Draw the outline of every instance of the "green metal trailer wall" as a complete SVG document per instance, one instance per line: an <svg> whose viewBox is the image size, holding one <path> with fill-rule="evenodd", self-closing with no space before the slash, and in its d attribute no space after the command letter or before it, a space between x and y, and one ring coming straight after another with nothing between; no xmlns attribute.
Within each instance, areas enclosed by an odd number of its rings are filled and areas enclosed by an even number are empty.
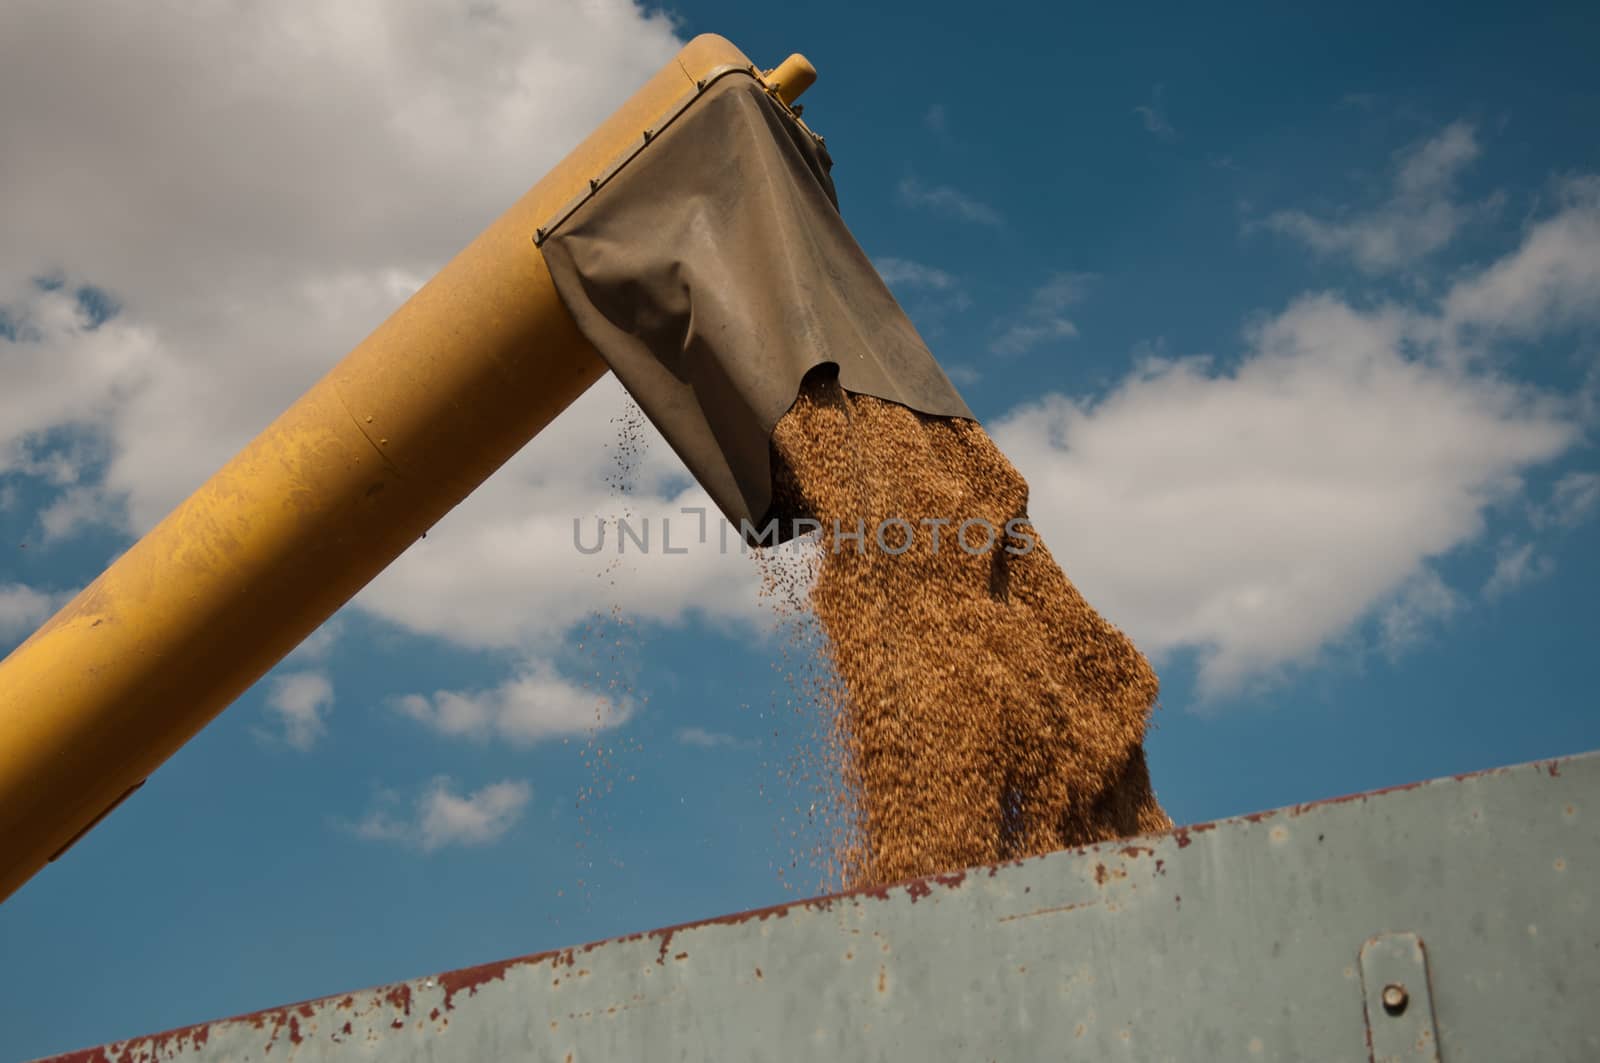
<svg viewBox="0 0 1600 1063"><path fill-rule="evenodd" d="M1589 754L1296 807L865 892L808 901L304 1003L61 1056L60 1061L255 1060L486 1063L508 1060L1253 1060L1600 1060L1600 754Z"/></svg>

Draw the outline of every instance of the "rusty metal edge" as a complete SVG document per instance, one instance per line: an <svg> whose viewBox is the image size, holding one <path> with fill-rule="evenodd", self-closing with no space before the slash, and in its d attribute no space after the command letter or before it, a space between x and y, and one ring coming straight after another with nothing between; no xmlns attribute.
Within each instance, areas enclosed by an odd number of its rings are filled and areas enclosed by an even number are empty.
<svg viewBox="0 0 1600 1063"><path fill-rule="evenodd" d="M1099 843L1032 857L906 880L888 885L824 895L505 959L453 970L430 976L445 992L444 1009L449 1010L456 995L471 996L479 986L501 979L510 968L556 961L571 966L575 957L609 945L658 939L664 957L675 934L695 929L785 918L792 911L829 911L835 904L861 898L886 901L901 890L914 902L933 893L934 887L956 888L975 875L993 877L1005 869L1068 855L1124 852L1140 840L1171 838L1180 850L1191 844L1191 836L1235 824L1256 824L1279 817L1294 818L1319 808L1383 798L1393 794L1495 776L1530 768L1557 779L1565 765L1600 754L1600 750L1531 761L1364 791ZM187 1048L198 1049L206 1044L211 1027L239 1022L264 1030L271 1026L271 1042L283 1033L290 1044L300 1044L299 1019L312 1017L317 1005L349 1006L358 998L387 1000L408 1010L412 979L249 1012L38 1059L33 1063L117 1063L131 1059L159 1059Z"/></svg>

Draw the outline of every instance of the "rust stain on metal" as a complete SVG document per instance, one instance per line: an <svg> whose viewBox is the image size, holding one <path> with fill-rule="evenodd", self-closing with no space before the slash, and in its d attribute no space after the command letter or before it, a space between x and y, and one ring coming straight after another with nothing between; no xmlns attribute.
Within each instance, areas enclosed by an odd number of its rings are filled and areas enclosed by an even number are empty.
<svg viewBox="0 0 1600 1063"><path fill-rule="evenodd" d="M1560 768L1561 762L1558 760L1550 760L1545 766L1548 775L1552 778L1559 778L1561 773Z"/></svg>
<svg viewBox="0 0 1600 1063"><path fill-rule="evenodd" d="M1097 863L1093 873L1094 880L1096 884L1103 887L1106 883L1113 879L1127 879L1129 875L1127 869L1120 866L1109 866L1104 863Z"/></svg>
<svg viewBox="0 0 1600 1063"><path fill-rule="evenodd" d="M761 967L755 967L755 975L758 980L763 980L764 976Z"/></svg>
<svg viewBox="0 0 1600 1063"><path fill-rule="evenodd" d="M1387 787L1375 790L1339 796L1295 805L1287 809L1288 816L1297 817L1317 809L1355 802L1365 802L1370 798L1414 790L1427 785L1427 780ZM1470 778L1479 773L1471 773L1462 778Z"/></svg>
<svg viewBox="0 0 1600 1063"><path fill-rule="evenodd" d="M410 1016L412 1001L411 989L408 983L400 983L390 987L382 999L391 1006L400 1011L406 1016Z"/></svg>
<svg viewBox="0 0 1600 1063"><path fill-rule="evenodd" d="M197 1051L205 1046L209 1038L211 1023L184 1027L163 1033L122 1043L118 1046L103 1046L54 1057L55 1063L142 1063L163 1058L170 1058L187 1049Z"/></svg>
<svg viewBox="0 0 1600 1063"><path fill-rule="evenodd" d="M453 1008L455 995L459 994L474 995L479 987L487 983L503 979L507 970L511 967L526 963L531 964L555 955L551 952L531 957L485 964L446 972L437 976L437 980L444 992L443 1008L447 1011Z"/></svg>
<svg viewBox="0 0 1600 1063"><path fill-rule="evenodd" d="M910 881L905 884L905 890L913 903L931 894L933 885L938 885L950 889L958 888L965 880L967 874L964 870L950 873L935 875Z"/></svg>
<svg viewBox="0 0 1600 1063"><path fill-rule="evenodd" d="M660 944L656 962L658 966L664 966L665 960L667 956L671 941L676 931L675 927L664 931L660 932Z"/></svg>

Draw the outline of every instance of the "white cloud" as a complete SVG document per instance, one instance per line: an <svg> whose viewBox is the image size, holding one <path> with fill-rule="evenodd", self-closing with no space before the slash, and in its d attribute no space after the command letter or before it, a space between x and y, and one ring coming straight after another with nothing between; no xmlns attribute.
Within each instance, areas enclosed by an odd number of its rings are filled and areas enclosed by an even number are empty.
<svg viewBox="0 0 1600 1063"><path fill-rule="evenodd" d="M64 288L43 289L25 276L5 275L4 249L0 247L0 304L21 327L16 342L0 341L0 443L0 472L33 476L58 485L73 484L86 457L60 445L42 453L39 437L50 430L76 426L88 427L113 417L119 400L145 383L158 351L152 331L116 320L96 328L84 313L75 295ZM10 211L0 218L0 234L5 233ZM4 162L0 160L0 187L5 187Z"/></svg>
<svg viewBox="0 0 1600 1063"><path fill-rule="evenodd" d="M41 514L48 535L65 536L89 520L119 520L128 532L145 531L304 390L680 47L667 16L645 15L629 0L468 8L431 0L332 4L301 0L245 11L165 0L135 8L69 1L0 6L0 180L8 205L0 220L0 302L17 343L0 339L0 470L78 486ZM700 612L731 625L761 616L754 563L701 543L687 556L670 555L584 557L573 545L573 521L622 508L609 488L623 392L609 379L590 393L370 588L358 605L409 630L471 646L536 651L591 613L619 605L638 618L672 620ZM680 506L714 509L659 439L644 460L629 506L658 529L669 518L679 544L698 520ZM77 290L88 282L112 292L123 310L107 322L88 311ZM532 723L507 709L503 726L526 730Z"/></svg>
<svg viewBox="0 0 1600 1063"><path fill-rule="evenodd" d="M0 186L0 303L15 343L0 336L0 471L75 487L39 516L53 538L106 519L133 533L145 531L318 378L678 50L671 22L626 0L464 7L439 0L298 0L255 8L162 0L139 6L27 1L0 6ZM587 557L573 547L572 520L624 508L610 490L623 392L609 380L592 391L368 590L358 606L407 630L477 647L510 649L533 661L577 621L615 605L642 619L678 619L701 611L719 623L748 625L761 612L753 561L702 543L691 553ZM544 665L529 664L496 688L403 698L401 708L437 731L520 744L596 726L618 726L634 709L630 699L588 696ZM425 850L492 842L516 824L532 794L526 782L505 781L466 793L438 779L408 808L389 800L352 829ZM309 749L325 731L334 690L318 669L340 632L336 621L311 637L295 656L303 670L272 679L266 701L283 741ZM686 540L697 522L679 506L714 508L658 439L645 456L627 506ZM42 621L56 603L26 587L0 590L0 637ZM77 290L88 283L113 293L122 310L107 322L86 310ZM47 273L62 281L47 289L31 279Z"/></svg>
<svg viewBox="0 0 1600 1063"><path fill-rule="evenodd" d="M918 262L892 257L875 259L874 264L880 275L897 296L924 335L934 338L942 333L944 320L952 313L963 312L971 307L972 301L955 276L943 270Z"/></svg>
<svg viewBox="0 0 1600 1063"><path fill-rule="evenodd" d="M639 427L634 438L643 443L643 454L631 472L632 490L626 497L612 493L606 482L619 476L618 422L627 415L625 392L609 375L406 553L355 600L360 607L415 633L440 637L460 645L547 654L565 632L592 615L616 609L640 621L679 622L694 615L744 630L767 614L756 596L758 571L703 490L689 480L683 466L651 426ZM625 514L636 531L650 530L650 551L641 553L630 540L620 545L614 524L608 529L603 552L589 557L579 550L596 544L596 520ZM704 512L705 543L700 541L701 518L685 509Z"/></svg>
<svg viewBox="0 0 1600 1063"><path fill-rule="evenodd" d="M1562 476L1554 485L1548 504L1535 510L1533 514L1533 522L1536 527L1554 526L1567 529L1576 528L1589 520L1600 506L1600 474L1584 471L1575 471Z"/></svg>
<svg viewBox="0 0 1600 1063"><path fill-rule="evenodd" d="M1569 531L1586 523L1600 506L1600 474L1584 471L1574 471L1561 476L1554 485L1547 500L1542 504L1530 504L1527 508L1529 523L1536 531ZM1528 584L1549 577L1555 570L1557 563L1532 541L1520 542L1508 538L1500 543L1494 568L1483 587L1483 595L1489 599L1497 599Z"/></svg>
<svg viewBox="0 0 1600 1063"><path fill-rule="evenodd" d="M1061 316L1049 316L1038 318L1031 318L1008 327L990 343L991 353L1004 356L1019 355L1049 341L1075 338L1079 332L1072 321Z"/></svg>
<svg viewBox="0 0 1600 1063"><path fill-rule="evenodd" d="M1378 619L1380 645L1389 657L1394 660L1425 641L1431 628L1455 614L1461 607L1461 598L1432 569L1424 567L1408 580L1390 602L1381 609Z"/></svg>
<svg viewBox="0 0 1600 1063"><path fill-rule="evenodd" d="M80 486L63 491L39 514L38 519L43 532L43 539L46 544L65 539L83 529L97 525L120 525L123 515L112 499L100 490Z"/></svg>
<svg viewBox="0 0 1600 1063"><path fill-rule="evenodd" d="M0 640L12 640L27 635L52 615L62 602L63 596L40 591L22 584L0 584Z"/></svg>
<svg viewBox="0 0 1600 1063"><path fill-rule="evenodd" d="M1043 343L1053 340L1075 338L1078 333L1077 326L1064 314L1068 308L1081 300L1090 277L1085 274L1062 273L1051 277L1031 294L1028 304L1011 324L1007 325L989 344L990 353L1002 356L1021 355Z"/></svg>
<svg viewBox="0 0 1600 1063"><path fill-rule="evenodd" d="M687 727L679 730L676 735L678 741L682 744L699 748L708 749L746 746L752 744L731 734L712 731L698 727Z"/></svg>
<svg viewBox="0 0 1600 1063"><path fill-rule="evenodd" d="M1032 512L1050 548L1090 600L1150 651L1195 650L1205 697L1231 693L1250 680L1308 660L1368 617L1377 617L1385 647L1396 650L1451 610L1427 563L1480 537L1488 506L1519 494L1525 470L1564 453L1581 439L1576 404L1449 357L1446 323L1465 292L1533 253L1550 227L1569 232L1573 207L1533 230L1519 249L1447 294L1436 311L1397 307L1358 309L1330 295L1305 297L1249 330L1243 359L1226 369L1203 359L1150 360L1097 403L1055 396L1021 407L990 429L1032 485ZM1600 232L1568 248L1554 274L1588 276L1587 264L1600 261ZM1523 320L1525 303L1510 299L1487 324ZM1546 286L1517 287L1530 302L1545 299ZM1600 317L1600 297L1588 303L1591 317Z"/></svg>
<svg viewBox="0 0 1600 1063"><path fill-rule="evenodd" d="M1554 562L1536 551L1535 545L1531 542L1517 543L1509 541L1502 544L1498 552L1495 566L1483 589L1484 597L1491 599L1499 598L1529 583L1547 576L1554 571Z"/></svg>
<svg viewBox="0 0 1600 1063"><path fill-rule="evenodd" d="M326 621L285 658L285 663L302 662L321 662L326 660L339 640L344 635L345 623L341 613Z"/></svg>
<svg viewBox="0 0 1600 1063"><path fill-rule="evenodd" d="M950 186L924 186L917 178L907 177L899 185L898 192L901 202L909 206L923 208L952 217L964 222L988 226L999 226L1005 224L1002 215L994 208Z"/></svg>
<svg viewBox="0 0 1600 1063"><path fill-rule="evenodd" d="M1481 152L1472 125L1457 121L1427 140L1398 154L1389 199L1368 212L1347 212L1332 220L1322 219L1300 210L1276 211L1262 224L1275 231L1299 240L1322 255L1348 257L1363 270L1376 273L1408 265L1445 246L1463 225L1498 208L1498 197L1475 205L1458 202L1455 197L1457 176Z"/></svg>
<svg viewBox="0 0 1600 1063"><path fill-rule="evenodd" d="M393 806L399 802L393 793L382 795L381 806L352 828L358 836L372 840L392 841L430 852L449 845L482 846L500 839L519 821L532 796L531 786L526 781L506 780L488 785L469 794L455 792L448 778L438 777L418 797L410 814L397 817Z"/></svg>
<svg viewBox="0 0 1600 1063"><path fill-rule="evenodd" d="M334 703L334 690L331 682L325 674L311 670L280 675L272 679L266 699L267 708L276 716L282 740L294 749L309 751L326 731L326 718Z"/></svg>
<svg viewBox="0 0 1600 1063"><path fill-rule="evenodd" d="M1459 343L1505 337L1528 338L1595 319L1600 288L1600 175L1566 180L1560 186L1560 210L1530 226L1518 251L1452 289L1445 303L1442 324L1452 340Z"/></svg>
<svg viewBox="0 0 1600 1063"><path fill-rule="evenodd" d="M957 281L952 275L942 270L916 262L892 257L875 259L874 264L879 274L888 286L939 291L948 291L957 288Z"/></svg>
<svg viewBox="0 0 1600 1063"><path fill-rule="evenodd" d="M1133 107L1134 112L1140 115L1146 131L1163 139L1170 140L1176 136L1176 131L1167 118L1163 101L1164 86L1158 84L1153 87L1150 103Z"/></svg>
<svg viewBox="0 0 1600 1063"><path fill-rule="evenodd" d="M561 677L548 662L527 663L519 675L492 689L468 692L439 691L430 696L410 695L395 700L394 709L444 735L478 740L501 739L523 747L545 739L617 727L626 722L636 708L632 698L590 691Z"/></svg>
<svg viewBox="0 0 1600 1063"><path fill-rule="evenodd" d="M0 357L0 471L13 467L22 442L46 430L73 426L104 435L110 463L95 487L126 501L133 530L146 529L261 428L571 147L679 47L666 15L645 15L629 0L471 7L430 0L300 0L256 7L161 0L142 5L25 1L0 5L0 184L0 301L30 336ZM96 329L73 292L85 280L112 293L124 311ZM67 282L54 292L42 292L29 278L55 274Z"/></svg>

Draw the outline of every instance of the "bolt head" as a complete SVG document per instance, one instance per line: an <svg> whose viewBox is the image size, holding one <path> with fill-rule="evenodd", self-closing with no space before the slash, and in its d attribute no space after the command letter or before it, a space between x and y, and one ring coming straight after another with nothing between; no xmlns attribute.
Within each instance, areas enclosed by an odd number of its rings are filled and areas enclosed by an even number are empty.
<svg viewBox="0 0 1600 1063"><path fill-rule="evenodd" d="M1385 986L1382 992L1382 1002L1385 1009L1390 1015L1397 1015L1403 1012L1408 1004L1409 998L1407 991L1403 985L1397 984L1390 984Z"/></svg>

